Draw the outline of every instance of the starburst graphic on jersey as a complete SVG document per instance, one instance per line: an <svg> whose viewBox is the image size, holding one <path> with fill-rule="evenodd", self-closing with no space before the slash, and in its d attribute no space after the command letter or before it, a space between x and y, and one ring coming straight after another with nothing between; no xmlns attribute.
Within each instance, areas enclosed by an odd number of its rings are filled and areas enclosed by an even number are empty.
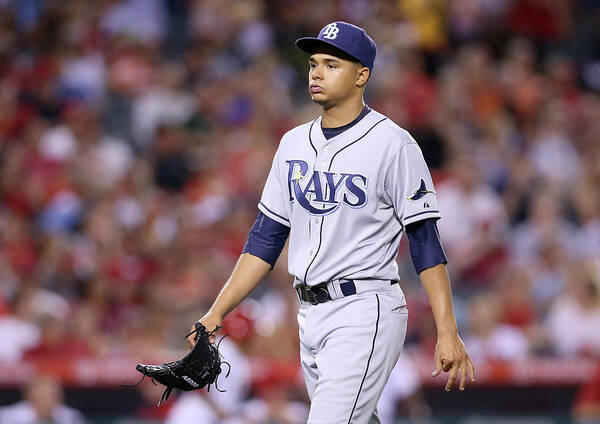
<svg viewBox="0 0 600 424"><path fill-rule="evenodd" d="M415 201L420 199L424 197L427 194L432 193L430 194L435 194L435 191L431 190L427 190L426 184L424 180L425 179L421 179L419 188L414 192L412 196L407 198L409 200Z"/></svg>
<svg viewBox="0 0 600 424"><path fill-rule="evenodd" d="M296 170L296 171L292 179L299 182L300 181L304 178L304 176L301 172L300 170Z"/></svg>

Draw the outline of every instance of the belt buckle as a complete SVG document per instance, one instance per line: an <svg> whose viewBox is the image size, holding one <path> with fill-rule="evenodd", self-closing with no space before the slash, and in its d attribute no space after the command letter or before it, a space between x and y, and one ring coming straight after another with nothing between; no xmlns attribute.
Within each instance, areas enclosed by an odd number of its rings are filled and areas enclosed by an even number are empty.
<svg viewBox="0 0 600 424"><path fill-rule="evenodd" d="M317 305L319 302L314 291L310 288L307 287L306 290L307 297L310 304L315 305Z"/></svg>
<svg viewBox="0 0 600 424"><path fill-rule="evenodd" d="M317 305L317 304L325 302L332 299L326 287L314 287L314 288L306 286L299 286L298 289L300 298L308 302L313 305ZM319 298L319 296L317 296L317 290L323 291L325 296L321 301Z"/></svg>
<svg viewBox="0 0 600 424"><path fill-rule="evenodd" d="M322 301L320 302L316 294L315 292L315 297L319 303L323 303L327 302L327 301L331 300L331 297L326 287L320 286L316 288L324 293L324 297Z"/></svg>
<svg viewBox="0 0 600 424"><path fill-rule="evenodd" d="M300 298L313 305L314 305L318 304L318 300L317 300L315 295L311 288L307 286L301 286L299 287L298 287Z"/></svg>

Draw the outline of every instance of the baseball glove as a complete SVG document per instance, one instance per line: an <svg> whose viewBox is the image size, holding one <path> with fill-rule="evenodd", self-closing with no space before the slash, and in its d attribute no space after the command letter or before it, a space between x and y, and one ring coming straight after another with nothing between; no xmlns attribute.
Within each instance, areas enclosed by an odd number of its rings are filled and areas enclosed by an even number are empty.
<svg viewBox="0 0 600 424"><path fill-rule="evenodd" d="M226 377L229 375L230 367L229 363L222 361L219 351L219 345L216 346L209 341L209 337L215 333L219 328L209 332L201 322L196 322L194 331L188 334L186 338L195 333L195 347L186 355L177 361L155 365L137 364L136 369L144 375L138 384L147 376L151 378L154 383L158 382L166 387L157 406L166 401L174 388L185 391L200 389L208 385L210 391L210 385L214 383L218 391L224 391L219 389L216 381L221 372L221 364L226 363L229 368Z"/></svg>

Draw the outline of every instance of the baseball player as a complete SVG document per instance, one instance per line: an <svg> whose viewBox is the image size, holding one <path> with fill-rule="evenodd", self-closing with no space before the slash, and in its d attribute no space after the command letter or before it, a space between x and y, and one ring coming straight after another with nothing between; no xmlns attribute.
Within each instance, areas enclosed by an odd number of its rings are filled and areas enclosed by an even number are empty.
<svg viewBox="0 0 600 424"><path fill-rule="evenodd" d="M219 326L226 315L239 304L272 268L289 236L289 269L299 300L298 316L301 362L311 403L308 424L380 423L377 411L377 402L402 350L406 332L408 314L395 260L402 235L407 233L413 263L429 297L438 331L433 377L442 371L450 373L445 388L450 391L458 378L460 390L464 390L468 372L474 381L474 367L458 334L451 297L450 285L445 265L447 261L438 236L436 222L440 217L433 183L420 149L410 134L383 115L365 105L362 95L373 69L377 46L362 28L338 20L325 26L317 36L296 40L297 47L309 54L309 92L313 101L323 107L320 116L287 132L281 139L258 206L259 212L238 262L210 310L200 321L210 330Z"/></svg>

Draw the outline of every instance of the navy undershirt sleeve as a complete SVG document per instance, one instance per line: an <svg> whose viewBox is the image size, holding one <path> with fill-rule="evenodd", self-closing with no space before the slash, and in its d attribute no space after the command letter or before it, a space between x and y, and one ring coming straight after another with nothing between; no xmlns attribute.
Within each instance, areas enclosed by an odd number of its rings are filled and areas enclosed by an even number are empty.
<svg viewBox="0 0 600 424"><path fill-rule="evenodd" d="M272 270L284 246L290 231L290 228L268 217L259 211L256 219L249 233L248 238L244 247L241 253L249 253L260 258L271 265Z"/></svg>
<svg viewBox="0 0 600 424"><path fill-rule="evenodd" d="M440 264L447 264L447 259L441 244L435 218L424 219L410 224L406 226L406 231L409 241L409 245L412 261L418 275L424 270Z"/></svg>

